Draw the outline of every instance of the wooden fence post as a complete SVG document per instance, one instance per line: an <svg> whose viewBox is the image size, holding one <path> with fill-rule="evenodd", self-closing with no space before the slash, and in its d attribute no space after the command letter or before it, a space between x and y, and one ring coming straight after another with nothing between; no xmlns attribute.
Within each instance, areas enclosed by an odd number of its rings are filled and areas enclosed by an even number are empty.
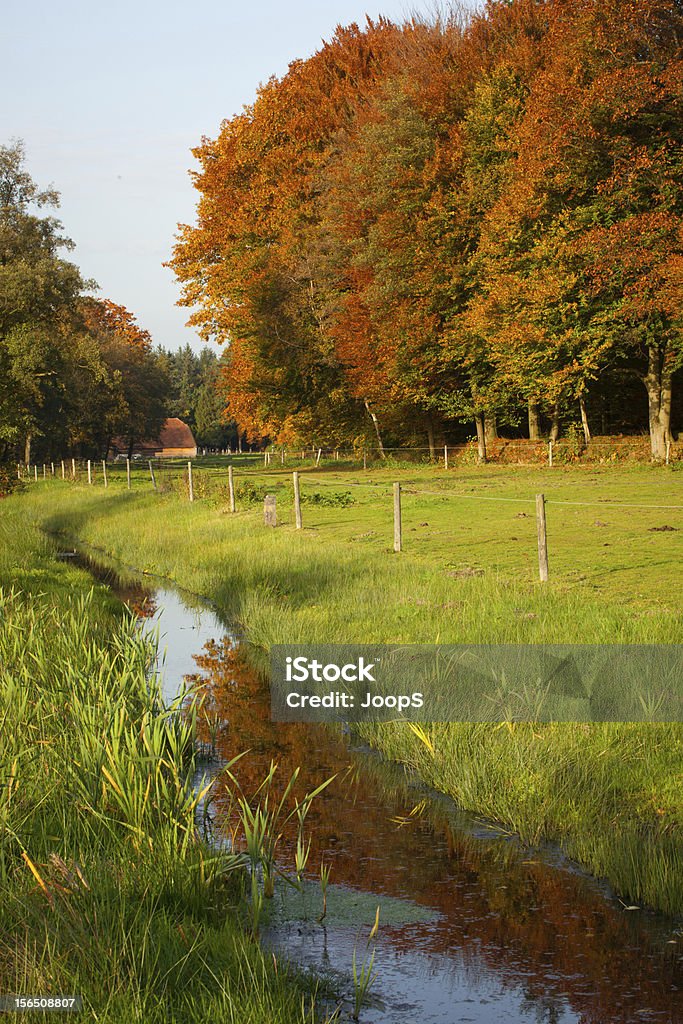
<svg viewBox="0 0 683 1024"><path fill-rule="evenodd" d="M445 470L448 470L448 446L444 444L444 466Z"/></svg>
<svg viewBox="0 0 683 1024"><path fill-rule="evenodd" d="M665 464L668 466L670 463L670 451L671 445L670 438L666 437L666 449Z"/></svg>
<svg viewBox="0 0 683 1024"><path fill-rule="evenodd" d="M45 481L46 477L46 466L47 465L43 464L43 478Z"/></svg>
<svg viewBox="0 0 683 1024"><path fill-rule="evenodd" d="M274 527L277 525L276 512L276 495L266 495L264 499L264 524L269 527Z"/></svg>
<svg viewBox="0 0 683 1024"><path fill-rule="evenodd" d="M157 486L153 467L152 460L148 460L149 469L151 478L153 485L154 490L157 491Z"/></svg>
<svg viewBox="0 0 683 1024"><path fill-rule="evenodd" d="M38 480L38 475L37 464L35 464L34 467L34 477L36 483Z"/></svg>
<svg viewBox="0 0 683 1024"><path fill-rule="evenodd" d="M549 439L548 446L548 464L551 468L553 465L553 441Z"/></svg>
<svg viewBox="0 0 683 1024"><path fill-rule="evenodd" d="M401 552L402 548L402 532L401 509L401 484L395 481L393 485L394 509L394 552Z"/></svg>
<svg viewBox="0 0 683 1024"><path fill-rule="evenodd" d="M127 489L131 491L131 469L130 458L126 458L127 485Z"/></svg>
<svg viewBox="0 0 683 1024"><path fill-rule="evenodd" d="M106 465L106 460L102 460L103 475L103 479L105 490L108 486L107 472Z"/></svg>
<svg viewBox="0 0 683 1024"><path fill-rule="evenodd" d="M281 451L281 465L284 466L285 462L285 448L283 447Z"/></svg>
<svg viewBox="0 0 683 1024"><path fill-rule="evenodd" d="M302 518L300 492L299 477L299 473L295 471L293 474L294 498L295 516L296 529L302 529Z"/></svg>
<svg viewBox="0 0 683 1024"><path fill-rule="evenodd" d="M315 467L319 466L320 461L322 452L322 448L319 448L317 454L316 461L315 465L317 466Z"/></svg>
<svg viewBox="0 0 683 1024"><path fill-rule="evenodd" d="M192 462L188 460L188 479L189 497L189 501L194 502L193 478L192 473Z"/></svg>
<svg viewBox="0 0 683 1024"><path fill-rule="evenodd" d="M540 580L545 583L548 579L548 554L545 503L545 499L543 494L536 494L536 511L538 543L539 570Z"/></svg>
<svg viewBox="0 0 683 1024"><path fill-rule="evenodd" d="M76 463L75 458L72 458L72 476L75 481L76 478Z"/></svg>
<svg viewBox="0 0 683 1024"><path fill-rule="evenodd" d="M91 461L92 460L88 459L87 462L88 484L91 485L92 483L92 478Z"/></svg>
<svg viewBox="0 0 683 1024"><path fill-rule="evenodd" d="M61 460L61 476L62 480L65 480L65 465L64 460Z"/></svg>
<svg viewBox="0 0 683 1024"><path fill-rule="evenodd" d="M236 511L233 471L232 463L228 468L228 478L229 494L230 512L233 513Z"/></svg>

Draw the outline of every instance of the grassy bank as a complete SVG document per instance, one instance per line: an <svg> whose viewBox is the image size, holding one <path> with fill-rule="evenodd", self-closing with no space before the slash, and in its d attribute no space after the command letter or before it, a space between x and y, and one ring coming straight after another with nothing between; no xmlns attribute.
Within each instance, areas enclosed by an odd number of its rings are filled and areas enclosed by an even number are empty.
<svg viewBox="0 0 683 1024"><path fill-rule="evenodd" d="M168 1022L312 1022L310 987L275 966L244 929L243 873L236 855L217 855L196 838L196 796L190 781L195 764L195 716L181 718L163 711L145 676L153 651L104 588L94 588L88 575L55 559L55 546L24 520L26 505L0 502L0 969L0 992L31 996L82 995L86 1019L118 1024ZM42 1019L43 1015L27 1013L24 1019Z"/></svg>
<svg viewBox="0 0 683 1024"><path fill-rule="evenodd" d="M180 477L160 481L164 490L153 494L140 476L130 494L119 479L105 489L50 481L4 503L3 517L29 516L49 529L76 536L135 566L164 575L214 600L227 616L239 621L258 650L282 642L582 642L667 643L681 640L681 614L675 597L679 583L682 529L680 505L680 473L650 467L532 470L499 467L463 470L449 477L428 467L367 473L331 467L304 475L304 532L293 531L288 474L245 471L238 475L238 514L225 513L224 475L195 473L199 501L187 503ZM683 912L683 809L681 781L683 727L668 725L617 725L477 726L450 724L430 728L431 750L406 728L395 725L364 727L367 737L390 756L414 765L425 779L469 809L494 817L532 842L553 838L590 870L609 879L625 899L676 913ZM537 583L533 496L540 491L548 498L551 583ZM405 551L391 554L391 480L403 479ZM265 530L258 501L265 490L277 494L283 528Z"/></svg>

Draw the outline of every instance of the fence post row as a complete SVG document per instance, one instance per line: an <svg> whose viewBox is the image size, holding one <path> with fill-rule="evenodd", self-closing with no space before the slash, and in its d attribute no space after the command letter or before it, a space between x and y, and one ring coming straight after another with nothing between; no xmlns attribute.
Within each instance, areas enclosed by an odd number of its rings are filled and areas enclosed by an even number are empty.
<svg viewBox="0 0 683 1024"><path fill-rule="evenodd" d="M548 554L545 503L545 499L543 494L536 494L536 511L538 543L539 572L540 580L545 583L548 579Z"/></svg>

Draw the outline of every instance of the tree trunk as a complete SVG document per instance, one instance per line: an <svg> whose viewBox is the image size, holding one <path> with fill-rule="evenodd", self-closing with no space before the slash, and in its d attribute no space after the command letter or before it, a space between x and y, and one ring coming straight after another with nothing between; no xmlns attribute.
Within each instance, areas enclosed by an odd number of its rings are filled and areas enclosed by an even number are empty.
<svg viewBox="0 0 683 1024"><path fill-rule="evenodd" d="M590 444L591 437L585 402L584 396L580 396L579 401L580 411L583 431L586 445Z"/></svg>
<svg viewBox="0 0 683 1024"><path fill-rule="evenodd" d="M366 410L372 419L377 438L380 455L383 460L385 458L385 454L380 431L378 419L375 413L371 409L367 398L364 402Z"/></svg>
<svg viewBox="0 0 683 1024"><path fill-rule="evenodd" d="M485 463L487 459L486 446L486 437L484 417L484 413L479 413L475 415L475 421L477 433L478 457L479 463Z"/></svg>
<svg viewBox="0 0 683 1024"><path fill-rule="evenodd" d="M540 411L538 403L531 400L528 401L528 415L529 437L532 440L538 440L541 436Z"/></svg>
<svg viewBox="0 0 683 1024"><path fill-rule="evenodd" d="M32 435L29 432L26 437L25 444L24 462L27 466L30 464Z"/></svg>
<svg viewBox="0 0 683 1024"><path fill-rule="evenodd" d="M495 413L491 413L484 416L484 422L485 436L487 441L498 439L497 419Z"/></svg>
<svg viewBox="0 0 683 1024"><path fill-rule="evenodd" d="M549 440L554 443L558 440L560 428L559 415L559 404L555 403L553 407L552 414L551 427Z"/></svg>
<svg viewBox="0 0 683 1024"><path fill-rule="evenodd" d="M667 442L670 438L670 427L672 392L672 372L666 347L653 346L648 348L648 371L645 382L648 395L650 439L652 460L665 461Z"/></svg>
<svg viewBox="0 0 683 1024"><path fill-rule="evenodd" d="M434 425L431 417L427 416L425 422L426 426L429 450L430 455L430 459L434 459L435 455L435 448Z"/></svg>

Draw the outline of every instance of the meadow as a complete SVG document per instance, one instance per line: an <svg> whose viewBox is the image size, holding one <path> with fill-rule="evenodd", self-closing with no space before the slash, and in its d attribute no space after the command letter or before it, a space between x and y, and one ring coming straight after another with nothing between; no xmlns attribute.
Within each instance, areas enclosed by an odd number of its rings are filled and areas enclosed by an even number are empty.
<svg viewBox="0 0 683 1024"><path fill-rule="evenodd" d="M250 641L253 660L264 667L271 644L288 642L665 643L680 642L681 478L678 466L461 466L449 471L430 465L362 467L341 462L265 467L259 461L234 459L237 512L228 512L226 462L194 462L194 502L188 502L186 470L180 465L156 466L156 492L145 466L135 466L131 491L126 490L125 469L110 470L108 484L40 479L1 505L2 520L23 519L67 540L80 540L143 571L157 573L211 599ZM609 880L625 902L683 913L683 803L682 799L683 728L680 724L427 724L422 738L399 722L361 727L364 736L386 755L414 767L429 784L451 795L461 806L499 822L531 844L555 840L587 869ZM536 545L535 494L546 494L551 579L539 583ZM393 553L392 482L401 481L403 496L403 552ZM293 529L291 469L301 469L304 530ZM276 494L279 525L275 530L263 526L263 494Z"/></svg>

